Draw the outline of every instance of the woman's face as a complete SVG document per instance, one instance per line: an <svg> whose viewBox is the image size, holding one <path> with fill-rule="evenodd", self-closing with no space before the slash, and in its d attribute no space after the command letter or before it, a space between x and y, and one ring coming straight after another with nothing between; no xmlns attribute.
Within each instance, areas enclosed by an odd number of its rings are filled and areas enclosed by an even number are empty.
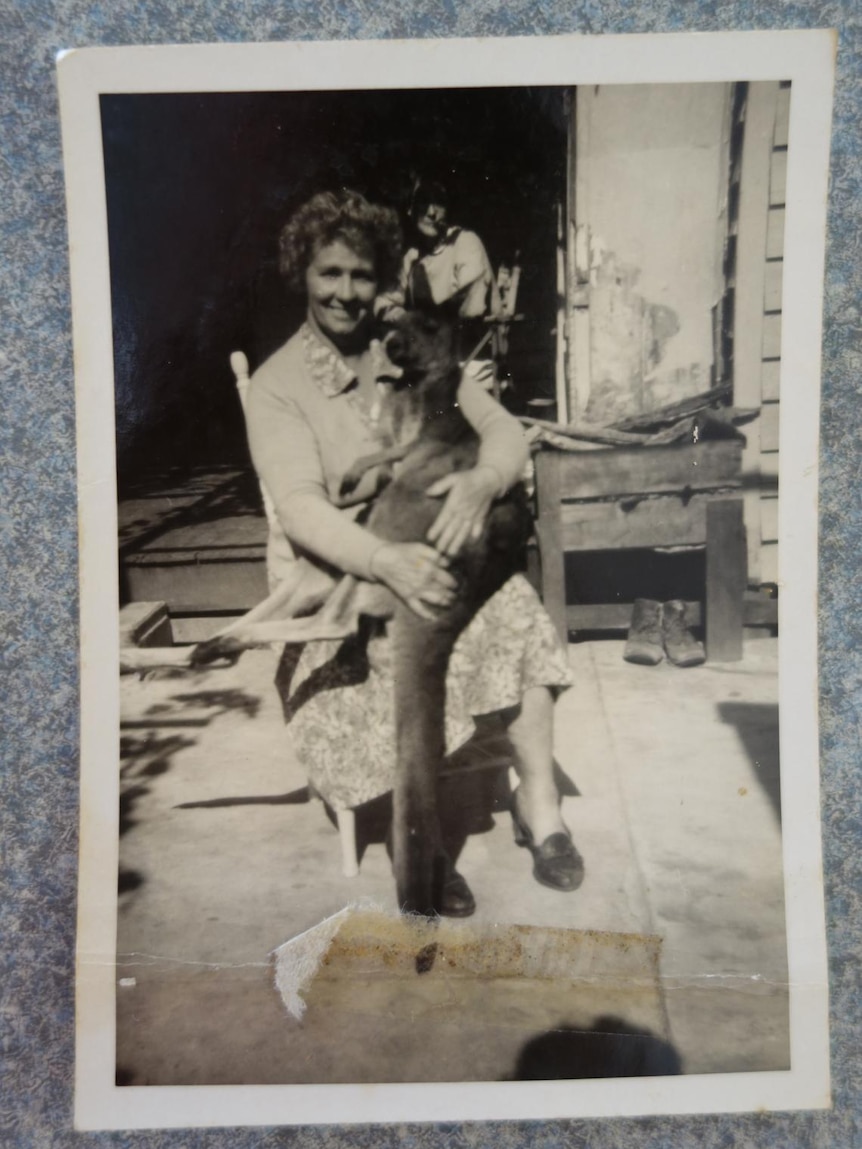
<svg viewBox="0 0 862 1149"><path fill-rule="evenodd" d="M338 344L351 340L372 315L374 300L377 294L378 285L374 261L368 256L359 254L340 239L317 250L306 272L306 282L309 311L322 333Z"/></svg>
<svg viewBox="0 0 862 1149"><path fill-rule="evenodd" d="M415 226L422 237L427 240L436 240L444 235L446 230L448 212L445 205L433 203L420 207L415 218Z"/></svg>

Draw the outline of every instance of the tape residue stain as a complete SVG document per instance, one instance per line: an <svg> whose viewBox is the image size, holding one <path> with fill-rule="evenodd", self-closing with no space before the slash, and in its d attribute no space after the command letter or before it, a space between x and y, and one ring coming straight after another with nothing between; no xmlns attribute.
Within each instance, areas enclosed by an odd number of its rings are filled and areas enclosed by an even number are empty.
<svg viewBox="0 0 862 1149"><path fill-rule="evenodd" d="M316 978L351 978L434 978L571 980L582 983L615 981L622 978L635 985L641 978L653 983L657 977L660 940L654 937L508 925L460 923L387 913L375 904L352 904L274 950L275 984L289 1015L300 1021L306 1012L305 996Z"/></svg>

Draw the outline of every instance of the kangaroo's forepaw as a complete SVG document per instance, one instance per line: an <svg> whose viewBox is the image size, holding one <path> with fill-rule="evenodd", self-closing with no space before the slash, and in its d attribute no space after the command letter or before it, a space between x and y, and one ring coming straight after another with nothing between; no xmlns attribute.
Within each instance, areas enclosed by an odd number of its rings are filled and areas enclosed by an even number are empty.
<svg viewBox="0 0 862 1149"><path fill-rule="evenodd" d="M354 468L350 468L343 476L339 490L341 497L344 497L352 493L358 485L365 471L358 471Z"/></svg>

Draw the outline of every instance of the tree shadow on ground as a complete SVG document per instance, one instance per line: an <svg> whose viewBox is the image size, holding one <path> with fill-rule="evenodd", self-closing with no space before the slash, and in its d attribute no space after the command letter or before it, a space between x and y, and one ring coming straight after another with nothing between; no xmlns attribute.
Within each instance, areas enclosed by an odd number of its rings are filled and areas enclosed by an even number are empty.
<svg viewBox="0 0 862 1149"><path fill-rule="evenodd" d="M120 738L120 767L119 834L121 838L137 825L136 808L139 801L150 793L149 781L166 773L170 769L173 756L181 750L195 745L195 740L179 735L158 736L154 731L143 735L123 733ZM118 895L121 906L145 883L145 877L139 871L125 868L121 860L118 871Z"/></svg>
<svg viewBox="0 0 862 1149"><path fill-rule="evenodd" d="M152 730L144 735L123 733L120 738L120 811L119 832L121 837L136 825L135 807L139 800L150 792L148 780L165 774L171 767L173 756L181 750L196 745L196 740L180 735L160 736Z"/></svg>
<svg viewBox="0 0 862 1149"><path fill-rule="evenodd" d="M240 711L253 720L257 715L261 704L261 698L238 688L218 690L201 690L187 693L172 695L170 701L191 707L212 708L214 712L211 719L232 711Z"/></svg>

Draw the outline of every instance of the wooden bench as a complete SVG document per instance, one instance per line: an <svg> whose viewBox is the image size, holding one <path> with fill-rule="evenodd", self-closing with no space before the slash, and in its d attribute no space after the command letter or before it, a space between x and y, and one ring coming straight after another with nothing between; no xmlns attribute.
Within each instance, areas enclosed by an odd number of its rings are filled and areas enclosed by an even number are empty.
<svg viewBox="0 0 862 1149"><path fill-rule="evenodd" d="M580 552L605 552L685 546L706 548L705 622L707 655L713 661L741 660L747 568L741 476L742 441L730 439L694 444L648 447L621 447L573 452L544 448L536 455L537 533L541 591L545 605L564 641L570 630L627 629L631 604L566 605L565 555Z"/></svg>

